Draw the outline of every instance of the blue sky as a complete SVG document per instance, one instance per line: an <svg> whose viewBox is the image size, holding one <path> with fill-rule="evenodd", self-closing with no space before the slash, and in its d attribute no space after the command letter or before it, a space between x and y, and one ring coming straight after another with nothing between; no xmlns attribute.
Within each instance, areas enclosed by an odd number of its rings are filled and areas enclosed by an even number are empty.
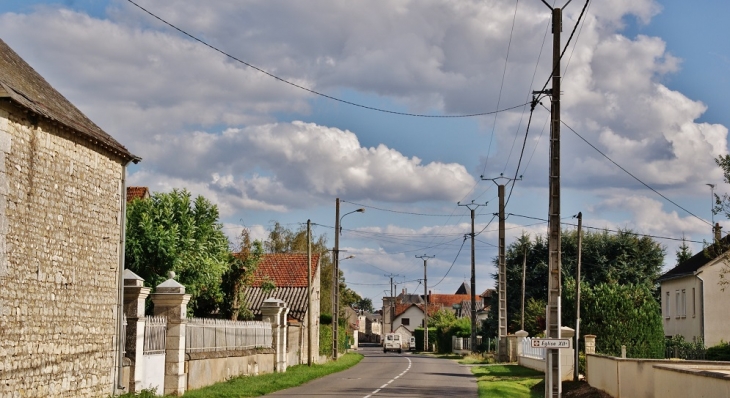
<svg viewBox="0 0 730 398"><path fill-rule="evenodd" d="M528 107L471 118L430 118L396 115L351 106L292 87L225 57L164 25L125 0L7 1L0 2L0 37L78 107L144 161L130 169L130 182L160 191L184 187L219 204L226 232L234 237L243 225L262 238L274 220L294 230L311 218L317 235L325 234L332 245L335 197L343 198L342 215L364 205L367 211L346 216L340 247L356 257L341 263L349 286L378 304L390 281L384 274L398 274L399 289L422 290L423 267L416 255L436 255L429 263L429 286L437 293L453 293L469 275L469 244L462 245L470 227L467 210L456 202L478 202L476 258L478 293L493 285L496 232L497 190L494 182L479 179L515 174L529 115ZM710 237L710 182L722 193L728 190L712 159L727 152L730 46L723 18L730 14L730 4L724 1L680 1L626 0L590 3L564 61L562 121L621 166L681 207L662 198L616 167L565 127L562 134L562 216L565 222L581 210L586 226L612 229L627 228L656 237L667 249L666 266L672 266L678 238L686 237L695 251ZM250 0L245 2L138 0L138 4L162 18L230 54L290 82L343 100L396 112L448 116L487 112L524 104L548 77L552 36L546 33L550 12L540 1L429 1L308 2ZM527 217L547 219L547 110L539 105L533 114L516 185L507 209L508 244L522 233L545 234L547 223ZM584 2L574 0L564 11L563 44L567 40Z"/></svg>

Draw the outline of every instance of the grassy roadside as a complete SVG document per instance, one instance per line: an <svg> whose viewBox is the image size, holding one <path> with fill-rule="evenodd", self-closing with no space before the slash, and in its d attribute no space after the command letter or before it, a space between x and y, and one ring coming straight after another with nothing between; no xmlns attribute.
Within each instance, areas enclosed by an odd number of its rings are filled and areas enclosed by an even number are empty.
<svg viewBox="0 0 730 398"><path fill-rule="evenodd" d="M327 375L345 370L359 363L363 356L357 353L346 353L335 362L331 361L324 364L311 366L303 365L288 367L285 373L264 374L257 376L240 376L203 388L186 392L182 397L187 398L231 398L260 396L284 389L301 385L310 381ZM153 391L145 390L136 394L130 393L122 395L116 398L151 398L158 397Z"/></svg>
<svg viewBox="0 0 730 398"><path fill-rule="evenodd" d="M301 385L311 380L347 369L359 363L363 356L357 353L348 353L339 358L336 362L332 361L324 364L310 366L302 365L288 367L285 373L277 373L254 376L246 376L238 377L204 388L186 392L182 397L189 398L204 398L255 397L271 393L280 390Z"/></svg>
<svg viewBox="0 0 730 398"><path fill-rule="evenodd" d="M527 398L538 398L544 395L542 391L535 391L532 387L543 381L543 373L517 365L491 365L493 366L473 367L472 371L477 378L478 382L478 391L479 397Z"/></svg>

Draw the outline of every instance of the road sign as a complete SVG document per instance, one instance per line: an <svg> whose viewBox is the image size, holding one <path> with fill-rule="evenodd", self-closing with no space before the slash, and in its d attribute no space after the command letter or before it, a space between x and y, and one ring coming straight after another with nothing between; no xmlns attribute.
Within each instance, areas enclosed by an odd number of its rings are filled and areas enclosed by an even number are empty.
<svg viewBox="0 0 730 398"><path fill-rule="evenodd" d="M562 349L567 349L572 347L571 339L540 338L533 338L531 341L531 346L534 348Z"/></svg>

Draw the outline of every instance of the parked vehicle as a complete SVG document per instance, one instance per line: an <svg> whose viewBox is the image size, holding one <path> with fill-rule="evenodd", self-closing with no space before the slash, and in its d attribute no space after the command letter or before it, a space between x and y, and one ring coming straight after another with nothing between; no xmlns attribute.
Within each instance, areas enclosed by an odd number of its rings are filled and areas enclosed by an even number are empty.
<svg viewBox="0 0 730 398"><path fill-rule="evenodd" d="M415 351L416 349L416 339L413 335L411 338L410 336L409 349L411 351Z"/></svg>
<svg viewBox="0 0 730 398"><path fill-rule="evenodd" d="M385 335L383 350L385 354L389 351L397 351L398 353L402 353L402 346L401 335L394 333L389 333Z"/></svg>

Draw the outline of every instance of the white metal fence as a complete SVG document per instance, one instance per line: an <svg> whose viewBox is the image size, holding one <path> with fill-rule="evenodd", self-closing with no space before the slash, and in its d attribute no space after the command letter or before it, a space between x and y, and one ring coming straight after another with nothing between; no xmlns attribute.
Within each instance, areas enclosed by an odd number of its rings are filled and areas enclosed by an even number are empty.
<svg viewBox="0 0 730 398"><path fill-rule="evenodd" d="M522 348L523 356L531 357L532 358L544 360L545 358L545 348L532 348L532 338L526 337L522 343Z"/></svg>
<svg viewBox="0 0 730 398"><path fill-rule="evenodd" d="M236 321L219 319L197 318L189 318L186 328L186 353L196 352L238 350L260 347L272 347L273 343L271 323L256 321Z"/></svg>
<svg viewBox="0 0 730 398"><path fill-rule="evenodd" d="M166 345L167 318L160 316L147 316L145 321L144 342L144 347L143 354L145 355L164 354Z"/></svg>

